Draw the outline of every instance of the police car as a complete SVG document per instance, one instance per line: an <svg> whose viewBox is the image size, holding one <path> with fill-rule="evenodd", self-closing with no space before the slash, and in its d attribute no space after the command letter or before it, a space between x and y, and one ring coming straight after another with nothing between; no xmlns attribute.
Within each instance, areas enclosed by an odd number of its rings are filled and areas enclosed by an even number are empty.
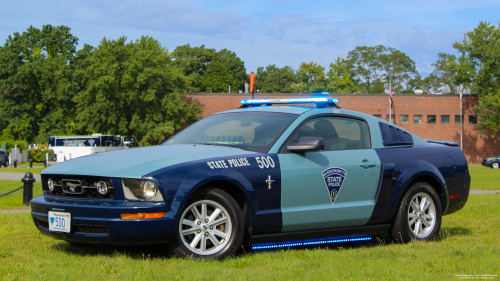
<svg viewBox="0 0 500 281"><path fill-rule="evenodd" d="M243 100L241 108L212 115L197 122L158 146L136 148L97 154L67 161L44 170L41 175L44 195L31 200L31 212L35 225L43 234L77 244L98 243L122 245L163 244L176 256L200 258L222 258L232 255L243 246L262 249L370 240L374 236L388 233L394 239L401 242L432 240L439 233L442 216L461 210L469 197L470 179L466 158L455 142L424 140L405 130L373 116L338 108L336 98L306 98ZM281 103L292 104L287 106L275 106ZM301 106L313 102L316 106Z"/></svg>

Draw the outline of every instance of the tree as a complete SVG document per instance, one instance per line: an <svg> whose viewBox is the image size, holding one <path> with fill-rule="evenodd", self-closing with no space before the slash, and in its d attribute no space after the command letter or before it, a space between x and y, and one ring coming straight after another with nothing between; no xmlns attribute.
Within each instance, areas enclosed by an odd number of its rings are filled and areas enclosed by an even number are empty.
<svg viewBox="0 0 500 281"><path fill-rule="evenodd" d="M213 92L228 92L230 86L234 84L234 80L230 73L228 69L223 63L216 61L212 61L206 72L204 74L201 80L200 86L200 90L208 92L212 91Z"/></svg>
<svg viewBox="0 0 500 281"><path fill-rule="evenodd" d="M453 47L459 51L462 55L458 64L462 66L459 72L459 77L458 82L462 84L473 83L476 85L476 91L480 96L499 93L500 87L500 23L497 28L493 25L486 22L481 22L473 31L465 33L463 41L454 43Z"/></svg>
<svg viewBox="0 0 500 281"><path fill-rule="evenodd" d="M200 91L201 78L207 69L209 64L216 55L216 49L205 48L204 44L199 47L192 47L188 44L185 45L176 47L173 53L173 65L183 69L184 75L189 78L189 82L188 91L192 92L196 92Z"/></svg>
<svg viewBox="0 0 500 281"><path fill-rule="evenodd" d="M87 67L77 74L87 84L75 97L77 116L77 129L90 133L98 132L108 134L117 134L133 137L142 143L147 142L153 144L160 142L187 123L191 123L200 118L201 108L197 103L188 104L185 99L186 79L181 70L172 65L172 57L166 49L162 47L158 41L149 37L144 37L134 42L126 43L126 38L122 37L116 40L103 39L97 49L90 53L85 60Z"/></svg>
<svg viewBox="0 0 500 281"><path fill-rule="evenodd" d="M438 53L438 59L436 63L432 64L435 68L432 74L439 79L440 83L440 87L444 93L456 94L456 89L458 85L457 78L458 80L458 75L459 65L456 56L444 53Z"/></svg>
<svg viewBox="0 0 500 281"><path fill-rule="evenodd" d="M379 55L379 60L381 65L384 72L382 75L385 81L385 85L386 89L392 88L392 91L398 93L413 93L413 89L411 87L411 81L414 75L418 75L418 72L416 70L415 62L409 58L406 54L397 50L393 48L385 48L385 51Z"/></svg>
<svg viewBox="0 0 500 281"><path fill-rule="evenodd" d="M478 124L478 128L481 133L484 133L486 129L490 129L493 137L498 134L500 123L500 25L497 27L486 22L481 22L473 31L465 33L463 41L454 43L453 47L457 49L462 54L459 60L458 83L466 85L472 84L472 91L477 92L479 96L479 103L474 109L479 113Z"/></svg>
<svg viewBox="0 0 500 281"><path fill-rule="evenodd" d="M324 67L314 62L306 63L301 63L297 72L297 78L302 84L307 86L303 89L307 92L324 92L326 89L326 78L324 73L325 69Z"/></svg>
<svg viewBox="0 0 500 281"><path fill-rule="evenodd" d="M217 61L223 64L228 70L233 79L232 86L232 91L237 92L240 90L244 91L244 85L248 79L248 75L246 74L246 70L244 66L244 62L233 52L224 48L215 54L214 61Z"/></svg>
<svg viewBox="0 0 500 281"><path fill-rule="evenodd" d="M327 91L331 93L351 93L356 92L357 88L353 79L352 74L349 70L349 66L347 60L338 57L335 62L330 64L329 70L327 74Z"/></svg>
<svg viewBox="0 0 500 281"><path fill-rule="evenodd" d="M384 93L384 86L382 80L383 67L379 57L386 51L386 47L379 45L374 47L359 46L348 53L347 59L349 66L349 71L352 73L355 80L359 86L362 93Z"/></svg>
<svg viewBox="0 0 500 281"><path fill-rule="evenodd" d="M16 140L25 140L29 142L46 142L49 135L66 132L66 117L73 115L73 108L71 100L72 76L73 71L72 64L78 39L70 33L70 27L45 25L41 30L30 26L27 31L9 36L4 46L0 50L0 100L1 114L0 119L5 120L9 124L7 128Z"/></svg>
<svg viewBox="0 0 500 281"><path fill-rule="evenodd" d="M255 88L260 90L260 92L265 93L289 93L293 92L292 86L297 83L297 79L293 69L289 66L285 66L281 68L277 67L274 65L268 65L265 69L262 67L257 68L257 74L255 82Z"/></svg>
<svg viewBox="0 0 500 281"><path fill-rule="evenodd" d="M233 80L231 83L232 91L244 90L244 84L247 80L247 76L243 61L233 52L224 48L218 52L215 49L207 48L203 45L199 47L191 47L188 43L187 45L179 46L173 51L174 59L173 64L178 67L182 68L184 71L184 75L188 76L190 81L188 90L192 92L207 90L201 86L201 81L204 74L208 69L212 61L216 61L222 63L227 69Z"/></svg>
<svg viewBox="0 0 500 281"><path fill-rule="evenodd" d="M391 87L394 93L411 93L414 89L410 87L418 82L415 77L418 73L416 70L415 62L409 58L406 54L393 48L378 45L374 47L359 46L348 53L347 61L349 66L349 70L352 74L353 79L359 86L362 92L367 93L383 93Z"/></svg>

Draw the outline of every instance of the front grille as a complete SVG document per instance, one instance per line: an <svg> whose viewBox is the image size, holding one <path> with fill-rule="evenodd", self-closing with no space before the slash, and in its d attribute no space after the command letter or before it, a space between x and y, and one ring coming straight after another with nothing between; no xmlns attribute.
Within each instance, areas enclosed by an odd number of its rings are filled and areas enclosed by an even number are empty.
<svg viewBox="0 0 500 281"><path fill-rule="evenodd" d="M70 175L42 175L42 185L44 190L47 195L69 198L80 199L105 199L109 200L114 198L114 189L112 179L107 177L86 176ZM103 195L98 192L97 187L97 183L101 181L105 182L108 186L108 193ZM50 191L48 187L48 180L51 179L54 183L54 190Z"/></svg>
<svg viewBox="0 0 500 281"><path fill-rule="evenodd" d="M98 225L77 225L77 229L75 232L79 233L90 234L105 234L105 235L109 234L108 230L106 226Z"/></svg>
<svg viewBox="0 0 500 281"><path fill-rule="evenodd" d="M83 234L104 235L108 235L109 233L107 226L103 225L86 225L72 224L71 227L71 234ZM39 219L35 219L40 228L45 231L49 231L49 225L48 221L44 221Z"/></svg>

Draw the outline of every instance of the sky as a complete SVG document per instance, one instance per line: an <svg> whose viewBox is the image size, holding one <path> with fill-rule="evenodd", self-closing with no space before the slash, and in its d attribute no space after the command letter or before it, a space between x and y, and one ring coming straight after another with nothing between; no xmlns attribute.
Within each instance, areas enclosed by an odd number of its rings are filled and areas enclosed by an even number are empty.
<svg viewBox="0 0 500 281"><path fill-rule="evenodd" d="M203 44L208 48L231 50L244 61L247 72L256 71L257 67L273 64L279 67L291 66L296 70L302 62L315 62L327 67L338 57L345 58L349 52L358 46L370 46L381 45L394 48L405 53L416 62L417 69L424 78L433 71L432 63L436 61L439 52L457 54L452 43L464 40L464 33L472 31L482 20L498 26L499 22L500 1L484 0L418 0L341 1L257 0L240 1L144 0L112 0L32 1L22 0L10 1L4 0L0 6L0 40L5 40L15 32L24 32L30 25L41 29L45 24L69 26L75 36L79 38L79 49L86 43L96 47L103 38L114 39L125 35L129 41L139 39L143 34L154 38L170 51L181 45L199 46Z"/></svg>

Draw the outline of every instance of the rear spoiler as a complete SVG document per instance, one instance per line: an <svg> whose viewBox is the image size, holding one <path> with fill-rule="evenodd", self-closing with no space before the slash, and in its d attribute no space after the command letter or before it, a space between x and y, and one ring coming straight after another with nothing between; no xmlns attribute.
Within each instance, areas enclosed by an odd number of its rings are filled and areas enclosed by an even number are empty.
<svg viewBox="0 0 500 281"><path fill-rule="evenodd" d="M438 140L424 140L427 141L428 143L443 144L441 145L453 146L457 146L458 148L458 144L457 142L453 142Z"/></svg>

